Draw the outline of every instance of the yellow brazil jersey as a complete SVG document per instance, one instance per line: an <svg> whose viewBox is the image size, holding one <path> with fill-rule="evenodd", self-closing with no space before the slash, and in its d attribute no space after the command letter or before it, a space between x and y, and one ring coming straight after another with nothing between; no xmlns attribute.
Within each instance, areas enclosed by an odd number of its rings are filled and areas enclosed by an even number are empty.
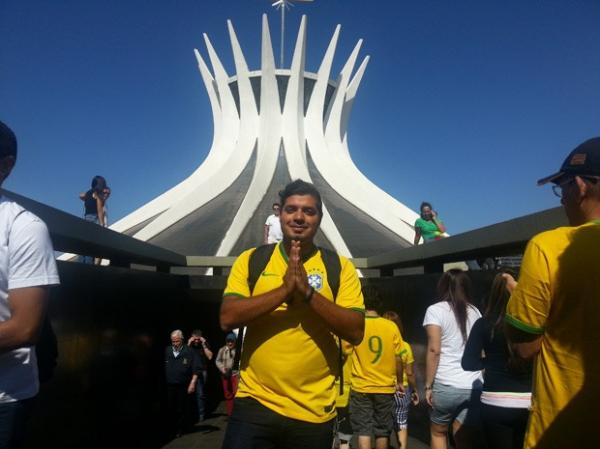
<svg viewBox="0 0 600 449"><path fill-rule="evenodd" d="M592 444L591 438L597 439L592 429L596 421L595 410L600 399L600 359L598 352L600 321L600 221L577 227L563 227L537 235L529 242L524 255L518 284L508 302L506 319L507 323L525 332L541 336L541 350L535 360L533 386L532 409L525 441L525 448L597 447L597 440Z"/></svg>
<svg viewBox="0 0 600 449"><path fill-rule="evenodd" d="M335 378L339 368L337 339L322 323L308 305L285 302L274 311L257 319L247 326L243 346L238 397L252 397L268 408L286 417L314 423L323 423L335 417L335 405L337 393L334 386ZM351 262L344 257L340 257L341 268L339 289L336 304L342 307L355 309L364 312L364 306L360 283L355 269ZM275 249L266 267L257 280L253 294L260 295L281 286L288 263L287 255L281 242ZM238 296L242 300L252 295L247 282L249 257L254 248L242 253L237 259L231 269L224 296ZM326 270L319 250L303 263L310 283L322 296L333 301L331 290L328 283Z"/></svg>
<svg viewBox="0 0 600 449"><path fill-rule="evenodd" d="M360 345L354 347L354 356L352 360L352 390L363 393L394 393L396 382L396 357L401 355L403 341L398 327L391 321L381 317L366 315L364 338Z"/></svg>
<svg viewBox="0 0 600 449"><path fill-rule="evenodd" d="M405 387L409 386L408 381L406 366L410 364L414 363L414 358L411 346L410 347L409 343L403 340L400 354L402 362L404 368L403 373L403 386Z"/></svg>

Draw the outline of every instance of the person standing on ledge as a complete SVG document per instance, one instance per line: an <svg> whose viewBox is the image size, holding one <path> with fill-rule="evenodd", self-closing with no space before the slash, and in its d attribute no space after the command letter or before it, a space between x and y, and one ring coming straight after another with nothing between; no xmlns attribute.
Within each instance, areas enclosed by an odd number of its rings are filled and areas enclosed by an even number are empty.
<svg viewBox="0 0 600 449"><path fill-rule="evenodd" d="M538 186L552 182L554 193L560 198L570 225L538 234L528 243L523 257L518 285L513 281L508 287L513 289L508 303L506 317L506 334L516 353L525 359L534 358L534 369L532 403L525 440L525 449L571 448L598 447L596 408L600 400L600 356L598 352L598 330L600 326L600 264L598 260L600 253L600 136L581 144L568 155L559 172L538 181Z"/></svg>
<svg viewBox="0 0 600 449"><path fill-rule="evenodd" d="M266 244L276 243L282 240L283 237L280 220L280 203L273 203L272 208L273 214L269 215L265 223L264 228L264 236L263 243Z"/></svg>
<svg viewBox="0 0 600 449"><path fill-rule="evenodd" d="M0 448L22 448L26 432L26 423L39 388L38 372L35 345L44 321L50 286L60 284L52 245L46 225L37 217L4 196L0 196L0 418ZM17 161L17 141L15 135L4 123L0 122L0 188Z"/></svg>
<svg viewBox="0 0 600 449"><path fill-rule="evenodd" d="M446 229L443 223L439 218L436 211L434 211L431 204L427 202L422 202L420 207L421 217L416 220L414 227L415 231L414 244L416 247L419 243L422 236L424 243L426 243L444 238L444 234Z"/></svg>
<svg viewBox="0 0 600 449"><path fill-rule="evenodd" d="M265 246L243 252L234 263L225 289L220 315L221 327L226 330L247 326L241 354L240 378L232 415L229 420L222 447L226 449L293 448L330 449L333 442L333 430L336 413L335 377L341 368L337 336L355 346L362 341L365 323L363 299L356 270L349 260L334 253L317 247L314 242L323 214L321 196L314 186L301 180L296 180L286 186L280 194L283 241L270 247L272 251L253 287L249 281L252 253L261 252ZM335 275L332 261L337 261ZM337 277L337 288L331 287Z"/></svg>

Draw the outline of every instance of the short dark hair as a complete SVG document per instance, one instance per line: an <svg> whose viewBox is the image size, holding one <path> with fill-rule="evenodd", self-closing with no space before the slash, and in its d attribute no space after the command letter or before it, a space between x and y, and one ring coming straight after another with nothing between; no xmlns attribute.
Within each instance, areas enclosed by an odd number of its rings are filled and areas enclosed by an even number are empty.
<svg viewBox="0 0 600 449"><path fill-rule="evenodd" d="M13 131L4 123L0 121L0 157L4 157L11 156L16 159L17 155L17 140L15 135Z"/></svg>
<svg viewBox="0 0 600 449"><path fill-rule="evenodd" d="M373 285L364 285L362 288L364 298L365 310L380 311L382 304L382 300L378 288Z"/></svg>
<svg viewBox="0 0 600 449"><path fill-rule="evenodd" d="M193 330L191 334L192 336L196 336L201 337L202 335L202 331L200 329L196 329L194 330Z"/></svg>
<svg viewBox="0 0 600 449"><path fill-rule="evenodd" d="M272 204L272 208L274 208L276 206L281 207L280 203L276 202Z"/></svg>
<svg viewBox="0 0 600 449"><path fill-rule="evenodd" d="M280 201L282 206L285 205L286 200L291 196L298 195L309 195L315 198L317 204L316 205L319 216L323 216L322 207L322 201L321 196L319 192L313 184L304 181L300 179L298 179L286 185L283 190L279 192Z"/></svg>

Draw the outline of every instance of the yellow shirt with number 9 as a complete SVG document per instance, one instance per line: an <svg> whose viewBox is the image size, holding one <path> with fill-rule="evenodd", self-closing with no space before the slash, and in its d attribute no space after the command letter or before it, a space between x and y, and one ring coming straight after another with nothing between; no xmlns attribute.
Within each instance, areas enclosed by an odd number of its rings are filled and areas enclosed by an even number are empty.
<svg viewBox="0 0 600 449"><path fill-rule="evenodd" d="M403 348L403 340L396 324L384 318L367 315L365 321L365 331L363 340L360 345L354 347L354 356L352 360L352 390L362 393L394 393L396 382L396 356L400 356Z"/></svg>

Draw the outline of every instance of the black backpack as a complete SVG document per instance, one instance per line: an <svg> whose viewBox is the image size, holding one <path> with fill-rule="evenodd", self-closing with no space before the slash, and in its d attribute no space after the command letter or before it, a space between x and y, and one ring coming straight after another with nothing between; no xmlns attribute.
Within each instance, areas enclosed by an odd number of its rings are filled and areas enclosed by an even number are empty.
<svg viewBox="0 0 600 449"><path fill-rule="evenodd" d="M248 284L251 296L259 276L266 267L270 259L277 244L259 245L249 257L248 276ZM340 285L340 281L341 265L339 257L336 252L323 248L317 248L321 251L321 256L327 275L328 283L332 291L334 304L336 303ZM243 341L243 328L240 328L237 337L236 348L236 352L233 365L235 369L239 370L239 366ZM343 394L343 353L342 349L341 338L338 337L338 347L339 369L338 376L340 379L340 394Z"/></svg>

